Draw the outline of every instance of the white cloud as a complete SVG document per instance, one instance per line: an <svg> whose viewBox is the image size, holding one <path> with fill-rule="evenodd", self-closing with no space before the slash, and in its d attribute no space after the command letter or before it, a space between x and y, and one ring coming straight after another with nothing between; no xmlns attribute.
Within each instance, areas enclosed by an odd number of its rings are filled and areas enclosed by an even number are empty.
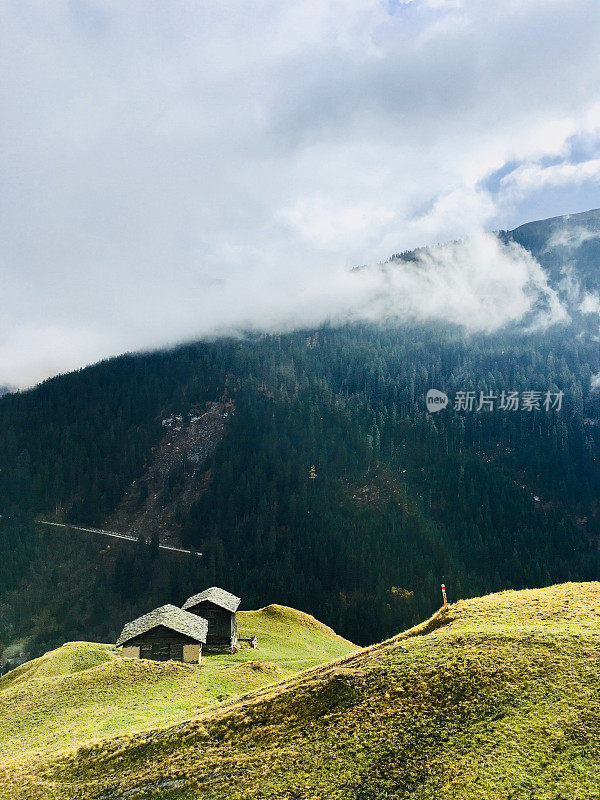
<svg viewBox="0 0 600 800"><path fill-rule="evenodd" d="M531 329L567 320L568 316L555 292L548 286L547 279L539 263L524 249L513 243L505 245L493 234L477 234L467 240L421 251L417 260L393 262L380 270L380 285L361 309L362 316L373 319L390 318L419 321L448 322L460 325L468 330L491 332L511 323L526 322Z"/></svg>
<svg viewBox="0 0 600 800"><path fill-rule="evenodd" d="M587 172L539 166L546 157L567 160L570 137L599 129L600 29L595 0L532 0L496 5L487 1L390 3L377 0L315 0L212 3L119 3L114 0L51 0L43 4L21 1L0 6L0 70L2 207L0 217L0 383L25 383L105 355L206 334L221 326L318 321L363 302L345 271L355 264L373 263L403 249L462 236L486 227L499 227L525 192L596 178L591 157ZM520 164L495 194L481 187L488 177L512 162ZM464 311L487 296L481 284L473 296L465 285ZM505 307L521 307L522 298L508 294Z"/></svg>
<svg viewBox="0 0 600 800"><path fill-rule="evenodd" d="M291 207L282 209L280 213L281 220L306 242L322 251L330 251L337 254L345 248L353 249L364 244L365 240L372 240L374 248L380 243L382 233L395 216L392 210L383 206L362 202L346 205L333 204L320 196L298 198Z"/></svg>
<svg viewBox="0 0 600 800"><path fill-rule="evenodd" d="M580 311L584 314L600 314L600 298L597 293L586 292L579 306Z"/></svg>
<svg viewBox="0 0 600 800"><path fill-rule="evenodd" d="M501 183L506 196L514 198L524 197L533 192L545 188L577 184L587 181L600 182L600 158L573 164L563 163L544 167L538 164L526 164L519 167L502 178Z"/></svg>
<svg viewBox="0 0 600 800"><path fill-rule="evenodd" d="M566 225L554 231L547 244L547 250L557 247L576 249L586 242L600 237L600 231L594 230L584 226Z"/></svg>

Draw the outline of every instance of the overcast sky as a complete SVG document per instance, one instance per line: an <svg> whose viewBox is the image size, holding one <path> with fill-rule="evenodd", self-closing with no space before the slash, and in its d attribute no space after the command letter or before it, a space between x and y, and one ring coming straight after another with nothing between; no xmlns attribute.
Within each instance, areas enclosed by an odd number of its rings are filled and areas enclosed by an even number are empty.
<svg viewBox="0 0 600 800"><path fill-rule="evenodd" d="M177 1L73 0L69 2L6 0L0 6L0 382L22 386L109 355L176 342L236 326L283 327L315 323L360 308L369 292L382 292L368 277L348 279L349 266L375 263L395 252L491 229L513 227L527 220L600 207L600 9L597 0L416 0L405 2L367 0ZM507 256L482 237L467 253L502 267ZM395 289L402 308L417 306L410 275ZM536 270L522 260L509 275L521 286L524 270ZM466 297L466 310L476 320L479 298ZM489 308L489 280L482 289ZM450 318L460 320L460 302Z"/></svg>

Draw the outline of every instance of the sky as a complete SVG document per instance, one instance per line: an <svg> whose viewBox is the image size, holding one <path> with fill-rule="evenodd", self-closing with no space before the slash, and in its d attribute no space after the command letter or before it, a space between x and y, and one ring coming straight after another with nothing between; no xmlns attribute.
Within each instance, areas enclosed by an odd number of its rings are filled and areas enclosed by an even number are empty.
<svg viewBox="0 0 600 800"><path fill-rule="evenodd" d="M545 294L544 278L525 253L503 249L485 233L527 221L600 207L600 8L596 0L398 0L192 1L6 0L0 6L0 383L22 387L106 357L245 328L282 330L350 318L376 318L381 314L449 320L488 331L528 312L532 282ZM418 274L408 268L391 279L376 266L394 252L468 236L472 242L448 250L448 262L422 264Z"/></svg>

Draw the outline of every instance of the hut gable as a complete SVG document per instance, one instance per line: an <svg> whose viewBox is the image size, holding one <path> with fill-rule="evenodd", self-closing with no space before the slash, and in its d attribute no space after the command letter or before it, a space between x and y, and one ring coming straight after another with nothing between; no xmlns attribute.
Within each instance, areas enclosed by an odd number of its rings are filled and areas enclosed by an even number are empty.
<svg viewBox="0 0 600 800"><path fill-rule="evenodd" d="M214 651L233 652L237 645L237 625L236 612L241 601L238 597L218 587L212 587L189 598L184 604L183 608L206 619L208 623L208 629L206 643L208 649Z"/></svg>
<svg viewBox="0 0 600 800"><path fill-rule="evenodd" d="M235 613L240 605L241 599L230 593L218 587L212 587L189 598L184 602L183 609L185 610L193 608L205 602L211 603L230 612Z"/></svg>
<svg viewBox="0 0 600 800"><path fill-rule="evenodd" d="M173 605L167 604L156 609L126 624L123 629L117 641L117 646L123 645L156 628L168 629L201 644L205 643L208 629L208 624L206 620L199 616L192 614Z"/></svg>

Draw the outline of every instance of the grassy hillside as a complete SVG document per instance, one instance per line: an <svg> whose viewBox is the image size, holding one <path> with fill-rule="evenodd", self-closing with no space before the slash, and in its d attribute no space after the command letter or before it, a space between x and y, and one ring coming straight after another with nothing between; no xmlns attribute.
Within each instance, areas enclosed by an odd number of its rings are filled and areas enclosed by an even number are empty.
<svg viewBox="0 0 600 800"><path fill-rule="evenodd" d="M240 612L238 616L239 636L258 636L258 649L245 648L235 655L205 654L201 667L173 662L162 663L126 658L112 645L83 642L71 642L10 672L0 680L0 760L29 753L50 754L86 741L174 723L188 718L200 708L260 687L355 650L352 644L312 617L290 608L273 605L260 610Z"/></svg>
<svg viewBox="0 0 600 800"><path fill-rule="evenodd" d="M0 780L6 798L159 798L167 800L266 798L348 800L382 800L386 798L446 798L456 800L599 798L598 767L600 763L600 582L490 595L452 605L419 628L230 703L208 709L186 724L97 744L63 756L47 765L33 760L5 767Z"/></svg>

